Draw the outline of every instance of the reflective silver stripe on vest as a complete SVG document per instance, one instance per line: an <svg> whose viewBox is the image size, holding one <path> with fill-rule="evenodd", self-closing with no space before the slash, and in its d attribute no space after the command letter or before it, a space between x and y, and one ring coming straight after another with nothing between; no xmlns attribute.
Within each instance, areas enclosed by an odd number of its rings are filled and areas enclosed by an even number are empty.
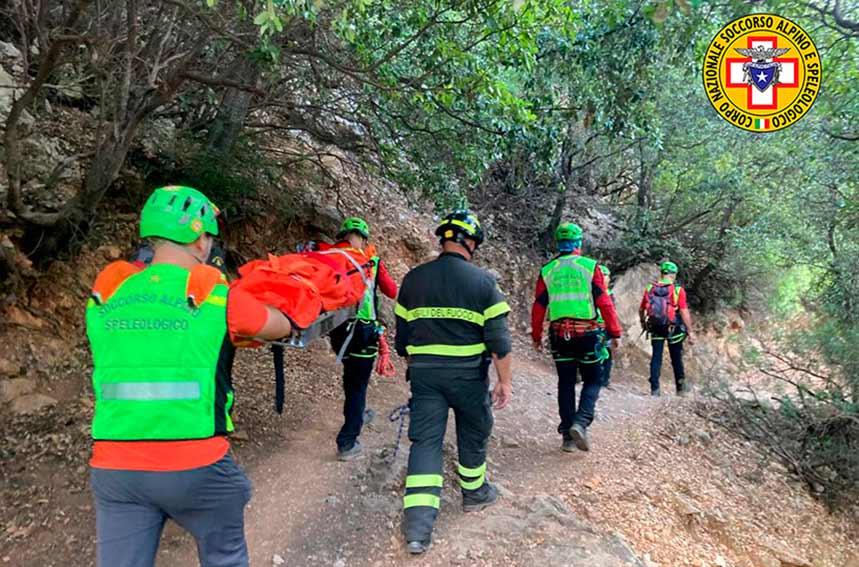
<svg viewBox="0 0 859 567"><path fill-rule="evenodd" d="M101 393L101 399L108 400L155 401L160 400L195 400L201 398L200 383L193 381L185 382L133 382L111 383L102 384Z"/></svg>
<svg viewBox="0 0 859 567"><path fill-rule="evenodd" d="M554 294L550 294L550 301L565 301L574 300L589 299L592 294L590 293L558 293Z"/></svg>

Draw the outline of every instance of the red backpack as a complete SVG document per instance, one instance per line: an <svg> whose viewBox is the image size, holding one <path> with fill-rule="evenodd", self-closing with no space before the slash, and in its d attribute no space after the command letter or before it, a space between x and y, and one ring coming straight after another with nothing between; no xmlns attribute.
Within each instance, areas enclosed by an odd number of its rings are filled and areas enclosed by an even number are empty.
<svg viewBox="0 0 859 567"><path fill-rule="evenodd" d="M648 327L652 330L664 330L677 323L678 313L678 306L680 287L674 284L655 283L648 285L647 292L647 303L646 308Z"/></svg>

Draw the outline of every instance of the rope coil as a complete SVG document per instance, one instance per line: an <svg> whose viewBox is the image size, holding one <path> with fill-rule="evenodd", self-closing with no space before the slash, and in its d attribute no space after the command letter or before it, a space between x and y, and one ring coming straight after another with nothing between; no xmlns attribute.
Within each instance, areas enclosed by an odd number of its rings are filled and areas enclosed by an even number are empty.
<svg viewBox="0 0 859 567"><path fill-rule="evenodd" d="M391 359L390 347L387 341L385 333L382 333L379 338L378 358L375 370L377 374L383 377L394 377L396 370Z"/></svg>
<svg viewBox="0 0 859 567"><path fill-rule="evenodd" d="M398 430L393 454L392 461L396 461L400 446L405 423L405 417L410 411L408 403L397 407L389 414L388 418L391 423L399 420Z"/></svg>

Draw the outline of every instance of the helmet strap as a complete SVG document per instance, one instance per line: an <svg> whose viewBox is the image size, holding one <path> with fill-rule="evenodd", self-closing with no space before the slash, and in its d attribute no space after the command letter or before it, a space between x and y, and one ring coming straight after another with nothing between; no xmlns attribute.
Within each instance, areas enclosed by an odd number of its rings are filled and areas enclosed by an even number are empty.
<svg viewBox="0 0 859 567"><path fill-rule="evenodd" d="M174 242L173 241L165 240L164 242L169 245L182 251L192 257L196 261L200 264L205 264L209 258L200 259L197 255L189 246Z"/></svg>
<svg viewBox="0 0 859 567"><path fill-rule="evenodd" d="M455 237L455 242L459 244L469 252L470 257L473 257L478 247L476 243L473 247L469 246L467 237L463 233L458 231Z"/></svg>
<svg viewBox="0 0 859 567"><path fill-rule="evenodd" d="M448 241L453 242L463 247L469 254L469 259L473 257L479 245L471 246L467 243L467 238L461 231L456 231L455 236L446 238L444 237L440 239L440 243L443 244Z"/></svg>

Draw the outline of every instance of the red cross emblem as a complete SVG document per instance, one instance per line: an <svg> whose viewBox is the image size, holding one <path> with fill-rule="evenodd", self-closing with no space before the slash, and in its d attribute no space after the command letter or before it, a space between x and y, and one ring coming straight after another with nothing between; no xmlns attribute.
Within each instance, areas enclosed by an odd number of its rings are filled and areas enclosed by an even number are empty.
<svg viewBox="0 0 859 567"><path fill-rule="evenodd" d="M780 88L795 88L799 87L797 70L799 62L798 57L774 57L767 61L781 63L781 69L778 82L769 85L765 90L761 91L755 88L745 80L745 74L744 65L753 61L751 57L738 57L734 58L726 58L726 73L725 88L745 88L747 93L747 109L752 110L778 110L778 92ZM747 41L749 49L757 47L772 48L777 47L778 36L748 36Z"/></svg>

